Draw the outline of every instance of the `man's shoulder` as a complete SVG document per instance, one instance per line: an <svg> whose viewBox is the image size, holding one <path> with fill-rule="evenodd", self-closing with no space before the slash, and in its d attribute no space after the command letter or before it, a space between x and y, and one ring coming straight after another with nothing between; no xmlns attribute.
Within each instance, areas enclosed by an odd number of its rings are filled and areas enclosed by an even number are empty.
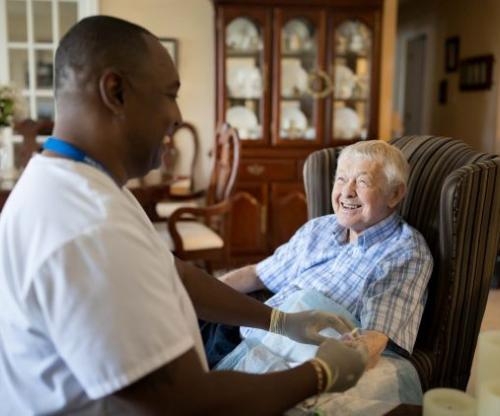
<svg viewBox="0 0 500 416"><path fill-rule="evenodd" d="M318 217L309 220L306 224L307 227L311 229L325 229L325 227L329 227L331 230L331 227L338 227L338 223L335 214L330 214Z"/></svg>
<svg viewBox="0 0 500 416"><path fill-rule="evenodd" d="M114 224L133 224L132 208L126 203L127 199L113 182L110 186L107 178L101 178L89 169L95 169L87 166L77 166L73 163L66 163L58 161L47 163L47 160L36 158L27 168L6 204L2 214L1 241L15 242L22 252L36 252L40 259L43 253L48 254L69 242L91 233L102 232ZM43 238L33 238L33 236L43 236Z"/></svg>
<svg viewBox="0 0 500 416"><path fill-rule="evenodd" d="M412 226L403 219L401 217L401 222L400 226L401 230L400 237L405 240L407 240L409 244L422 244L427 245L425 239L419 230Z"/></svg>
<svg viewBox="0 0 500 416"><path fill-rule="evenodd" d="M94 168L85 164L63 159L56 159L50 160L46 157L38 156L29 164L14 191L12 196L14 204L20 200L29 201L34 216L46 216L50 219L56 217L66 220L68 216L74 221L78 222L80 218L107 217L107 211L111 209L117 204L112 202L119 198L120 191L110 178Z"/></svg>
<svg viewBox="0 0 500 416"><path fill-rule="evenodd" d="M393 249L394 253L399 256L412 253L410 254L414 255L416 254L433 259L428 245L424 237L421 232L401 218L397 233L395 233L394 237L396 241L392 241L390 245Z"/></svg>

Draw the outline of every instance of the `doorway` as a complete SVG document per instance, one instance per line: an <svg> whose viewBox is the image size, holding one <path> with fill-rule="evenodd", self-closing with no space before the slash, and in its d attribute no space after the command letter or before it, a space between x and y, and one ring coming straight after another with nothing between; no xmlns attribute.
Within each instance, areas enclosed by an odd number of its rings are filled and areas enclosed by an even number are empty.
<svg viewBox="0 0 500 416"><path fill-rule="evenodd" d="M424 91L424 77L426 53L427 41L427 35L422 34L407 41L406 66L405 81L404 104L404 135L423 134L422 128Z"/></svg>

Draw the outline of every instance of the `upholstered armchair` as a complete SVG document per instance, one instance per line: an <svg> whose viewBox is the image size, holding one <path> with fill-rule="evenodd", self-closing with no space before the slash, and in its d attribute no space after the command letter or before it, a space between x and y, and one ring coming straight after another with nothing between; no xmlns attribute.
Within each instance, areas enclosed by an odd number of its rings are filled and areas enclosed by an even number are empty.
<svg viewBox="0 0 500 416"><path fill-rule="evenodd" d="M463 142L450 138L427 136L407 136L392 140L393 144L402 150L410 163L410 176L407 195L400 207L400 213L405 220L424 235L433 255L435 264L428 290L429 294L414 351L410 358L418 371L424 391L432 387L442 386L465 389L468 381L478 335L486 304L498 246L500 206L500 158L494 155L476 152ZM304 167L304 179L310 218L332 213L330 198L337 158L341 148L330 148L314 152L308 158Z"/></svg>

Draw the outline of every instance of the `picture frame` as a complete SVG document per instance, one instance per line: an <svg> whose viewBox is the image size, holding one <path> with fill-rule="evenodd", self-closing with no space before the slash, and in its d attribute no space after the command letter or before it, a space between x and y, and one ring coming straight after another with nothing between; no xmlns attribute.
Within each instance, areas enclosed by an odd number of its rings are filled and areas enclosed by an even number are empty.
<svg viewBox="0 0 500 416"><path fill-rule="evenodd" d="M461 91L468 91L487 90L491 88L493 83L492 76L493 78L493 71L494 55L483 55L465 59L461 61L459 75L459 87Z"/></svg>
<svg viewBox="0 0 500 416"><path fill-rule="evenodd" d="M447 103L448 89L448 81L445 79L444 79L440 81L439 85L439 89L438 100L439 104L445 104Z"/></svg>
<svg viewBox="0 0 500 416"><path fill-rule="evenodd" d="M447 73L456 72L459 66L459 55L460 41L458 36L454 36L446 39L445 50L445 69Z"/></svg>
<svg viewBox="0 0 500 416"><path fill-rule="evenodd" d="M178 67L178 40L174 38L159 38L160 43L162 44L169 53L173 61L175 66Z"/></svg>

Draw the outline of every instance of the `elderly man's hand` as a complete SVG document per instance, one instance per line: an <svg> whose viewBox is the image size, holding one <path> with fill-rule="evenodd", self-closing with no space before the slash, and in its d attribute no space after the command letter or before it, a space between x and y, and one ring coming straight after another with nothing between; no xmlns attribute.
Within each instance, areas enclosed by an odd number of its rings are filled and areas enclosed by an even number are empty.
<svg viewBox="0 0 500 416"><path fill-rule="evenodd" d="M319 345L328 338L318 333L326 328L332 328L341 334L351 331L354 327L348 320L336 314L332 313L315 310L293 313L287 313L274 309L271 319L270 331L276 333L287 336L291 339L300 343Z"/></svg>
<svg viewBox="0 0 500 416"><path fill-rule="evenodd" d="M354 338L350 338L349 335L344 336L343 339L347 345L353 347L357 347L362 344L365 347L368 354L368 358L367 369L375 367L387 345L389 338L384 334L380 332L371 330L363 330L361 335Z"/></svg>

